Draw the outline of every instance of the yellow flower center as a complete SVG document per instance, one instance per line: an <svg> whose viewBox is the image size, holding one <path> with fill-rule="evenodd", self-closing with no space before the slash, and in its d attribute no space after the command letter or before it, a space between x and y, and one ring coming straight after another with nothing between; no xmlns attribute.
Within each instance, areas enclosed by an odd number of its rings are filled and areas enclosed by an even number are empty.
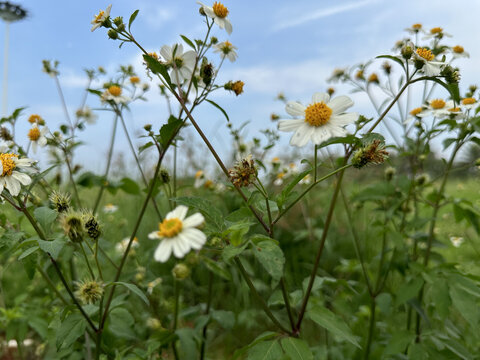
<svg viewBox="0 0 480 360"><path fill-rule="evenodd" d="M213 10L216 16L220 17L221 18L225 18L228 14L229 11L228 10L223 4L219 2L215 2L213 5Z"/></svg>
<svg viewBox="0 0 480 360"><path fill-rule="evenodd" d="M434 55L431 51L425 48L418 48L416 51L417 55L418 55L424 59L428 61L432 61L433 60L435 56Z"/></svg>
<svg viewBox="0 0 480 360"><path fill-rule="evenodd" d="M282 172L278 174L277 173L277 178L280 179L281 179L286 175L284 174L286 173Z"/></svg>
<svg viewBox="0 0 480 360"><path fill-rule="evenodd" d="M30 129L28 133L28 136L31 141L37 141L40 137L41 134L39 129L37 128L39 127L34 127Z"/></svg>
<svg viewBox="0 0 480 360"><path fill-rule="evenodd" d="M28 119L29 122L32 123L36 123L36 122L38 123L41 119L40 115L36 114L32 114Z"/></svg>
<svg viewBox="0 0 480 360"><path fill-rule="evenodd" d="M244 82L240 81L236 81L232 86L232 90L234 91L237 96L243 93L243 90Z"/></svg>
<svg viewBox="0 0 480 360"><path fill-rule="evenodd" d="M461 112L461 109L458 107L455 107L448 109L448 111L453 113L454 112Z"/></svg>
<svg viewBox="0 0 480 360"><path fill-rule="evenodd" d="M305 111L305 121L311 125L316 127L324 125L328 122L330 118L332 113L332 109L323 102L315 103L307 107Z"/></svg>
<svg viewBox="0 0 480 360"><path fill-rule="evenodd" d="M410 111L410 115L415 116L416 116L420 113L421 113L423 109L421 107L417 107L419 108L416 108Z"/></svg>
<svg viewBox="0 0 480 360"><path fill-rule="evenodd" d="M197 179L203 176L203 172L202 170L198 170L195 175L195 179L196 177Z"/></svg>
<svg viewBox="0 0 480 360"><path fill-rule="evenodd" d="M364 78L364 74L363 70L358 70L356 73L355 77L358 79L362 79Z"/></svg>
<svg viewBox="0 0 480 360"><path fill-rule="evenodd" d="M103 22L104 11L102 10L101 10L98 15L95 16L95 22L100 23L98 22Z"/></svg>
<svg viewBox="0 0 480 360"><path fill-rule="evenodd" d="M208 180L204 183L204 187L208 189L209 188L213 186L213 181L209 180Z"/></svg>
<svg viewBox="0 0 480 360"><path fill-rule="evenodd" d="M121 95L122 91L122 90L119 86L113 85L108 88L108 92L112 95L116 97Z"/></svg>
<svg viewBox="0 0 480 360"><path fill-rule="evenodd" d="M470 97L471 98L466 98L462 100L462 104L465 105L470 105L476 103L476 100L475 99Z"/></svg>
<svg viewBox="0 0 480 360"><path fill-rule="evenodd" d="M458 45L457 45L452 48L452 49L454 53L461 54L464 52L464 48L462 46Z"/></svg>
<svg viewBox="0 0 480 360"><path fill-rule="evenodd" d="M443 28L439 27L434 27L436 28L432 28L430 31L431 34L438 34L442 32L443 32Z"/></svg>
<svg viewBox="0 0 480 360"><path fill-rule="evenodd" d="M369 76L368 81L370 82L374 82L378 83L379 82L377 74L373 73Z"/></svg>
<svg viewBox="0 0 480 360"><path fill-rule="evenodd" d="M422 28L422 24L418 23L414 24L413 23L412 28L415 30L420 30Z"/></svg>
<svg viewBox="0 0 480 360"><path fill-rule="evenodd" d="M157 60L159 59L157 58L159 58L157 53L155 52L151 52L149 53L148 54L148 55Z"/></svg>
<svg viewBox="0 0 480 360"><path fill-rule="evenodd" d="M136 84L140 82L140 78L136 76L132 76L131 78L130 76L130 81L132 84Z"/></svg>
<svg viewBox="0 0 480 360"><path fill-rule="evenodd" d="M17 155L12 153L0 153L0 160L3 166L3 171L1 176L10 176L16 167L15 159L17 158Z"/></svg>
<svg viewBox="0 0 480 360"><path fill-rule="evenodd" d="M444 100L440 99L433 99L430 104L433 109L440 109L444 108L446 104Z"/></svg>
<svg viewBox="0 0 480 360"><path fill-rule="evenodd" d="M279 162L280 161L279 157L274 157L272 160L272 162L276 163L274 162Z"/></svg>
<svg viewBox="0 0 480 360"><path fill-rule="evenodd" d="M163 222L159 224L159 230L158 234L162 237L171 238L175 236L181 232L183 225L183 224L181 220L177 218L170 218L172 219L167 219L163 220Z"/></svg>

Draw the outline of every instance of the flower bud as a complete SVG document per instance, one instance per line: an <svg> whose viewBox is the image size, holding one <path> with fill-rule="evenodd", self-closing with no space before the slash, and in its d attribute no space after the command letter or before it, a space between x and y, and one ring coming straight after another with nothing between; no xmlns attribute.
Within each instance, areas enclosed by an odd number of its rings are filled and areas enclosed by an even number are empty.
<svg viewBox="0 0 480 360"><path fill-rule="evenodd" d="M114 40L118 39L118 32L116 30L112 29L111 29L109 30L108 30L107 34L110 39Z"/></svg>
<svg viewBox="0 0 480 360"><path fill-rule="evenodd" d="M103 294L103 285L95 280L86 280L88 281L79 282L77 291L75 293L78 298L85 304L93 304L99 300L100 300Z"/></svg>
<svg viewBox="0 0 480 360"><path fill-rule="evenodd" d="M175 279L178 280L183 280L189 276L190 274L190 270L188 266L186 264L182 263L177 263L179 264L176 264L172 271L172 273Z"/></svg>

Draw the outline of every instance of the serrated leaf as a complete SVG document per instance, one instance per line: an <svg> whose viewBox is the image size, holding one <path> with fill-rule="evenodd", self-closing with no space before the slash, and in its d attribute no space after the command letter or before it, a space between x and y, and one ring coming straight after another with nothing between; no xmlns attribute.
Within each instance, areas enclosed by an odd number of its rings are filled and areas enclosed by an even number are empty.
<svg viewBox="0 0 480 360"><path fill-rule="evenodd" d="M334 335L339 338L347 341L359 348L361 347L356 338L347 324L338 316L326 308L317 306L312 306L307 312L310 319L330 332Z"/></svg>
<svg viewBox="0 0 480 360"><path fill-rule="evenodd" d="M226 280L231 281L232 279L230 272L218 263L206 257L203 257L203 261L205 265L210 271Z"/></svg>
<svg viewBox="0 0 480 360"><path fill-rule="evenodd" d="M199 210L205 217L208 225L213 225L217 231L222 231L224 222L223 215L219 209L214 204L207 200L203 198L197 197L177 197L179 198L174 198L175 202L182 205Z"/></svg>
<svg viewBox="0 0 480 360"><path fill-rule="evenodd" d="M47 207L39 207L34 210L34 215L36 219L44 231L47 233L49 232L52 224L55 220L57 217L58 213L54 210Z"/></svg>
<svg viewBox="0 0 480 360"><path fill-rule="evenodd" d="M35 247L32 247L23 252L18 258L18 260L21 260L25 258L33 253L39 249L39 247L37 246L33 246Z"/></svg>
<svg viewBox="0 0 480 360"><path fill-rule="evenodd" d="M83 317L80 313L73 313L68 315L65 319L61 324L56 333L56 343L57 349L70 347L80 336L84 335L86 328L87 324Z"/></svg>
<svg viewBox="0 0 480 360"><path fill-rule="evenodd" d="M171 86L171 80L166 66L156 59L149 55L145 54L144 53L143 57L148 67L153 73L158 74L159 74L166 80L167 84Z"/></svg>
<svg viewBox="0 0 480 360"><path fill-rule="evenodd" d="M246 243L241 246L238 246L228 245L223 249L222 253L222 257L223 261L228 262L234 257L239 255L244 251L248 244L249 243Z"/></svg>
<svg viewBox="0 0 480 360"><path fill-rule="evenodd" d="M107 285L113 285L113 284L117 285L121 285L124 286L139 297L145 302L145 304L149 305L149 301L145 294L143 293L141 289L139 289L136 285L124 282L113 282Z"/></svg>
<svg viewBox="0 0 480 360"><path fill-rule="evenodd" d="M176 133L178 133L179 129L183 124L183 121L172 116L168 119L168 123L163 125L160 130L160 143L164 149L171 143Z"/></svg>
<svg viewBox="0 0 480 360"><path fill-rule="evenodd" d="M129 32L131 27L131 26L134 21L136 18L139 12L138 8L137 10L134 11L131 15L129 19L128 26Z"/></svg>
<svg viewBox="0 0 480 360"><path fill-rule="evenodd" d="M129 194L136 195L140 194L140 188L138 184L133 180L127 177L123 177L120 181L119 187L125 192Z"/></svg>
<svg viewBox="0 0 480 360"><path fill-rule="evenodd" d="M254 255L264 268L270 275L275 281L279 281L283 274L285 259L284 255L280 247L273 241L263 241L256 244L251 243L254 251Z"/></svg>
<svg viewBox="0 0 480 360"><path fill-rule="evenodd" d="M60 253L65 244L65 240L61 238L57 238L57 239L51 241L47 241L39 239L38 240L39 247L45 252L50 254L55 260L57 260Z"/></svg>
<svg viewBox="0 0 480 360"><path fill-rule="evenodd" d="M308 345L304 340L290 337L281 339L281 344L286 354L293 360L313 360L313 354L310 349Z"/></svg>
<svg viewBox="0 0 480 360"><path fill-rule="evenodd" d="M403 284L398 288L396 293L397 297L395 302L397 306L400 305L417 296L424 283L423 279L419 277L412 279L408 282Z"/></svg>
<svg viewBox="0 0 480 360"><path fill-rule="evenodd" d="M277 340L267 341L261 342L253 346L249 349L248 354L247 360L279 360L283 355L282 348Z"/></svg>
<svg viewBox="0 0 480 360"><path fill-rule="evenodd" d="M267 331L256 337L254 341L240 349L236 350L233 355L233 359L237 359L238 357L242 355L248 350L257 344L264 341L269 340L273 338L278 336L278 334L274 332L268 331Z"/></svg>
<svg viewBox="0 0 480 360"><path fill-rule="evenodd" d="M209 102L211 104L221 111L223 115L224 115L228 122L230 121L228 115L224 109L216 103L213 101L209 99L205 99L205 101Z"/></svg>

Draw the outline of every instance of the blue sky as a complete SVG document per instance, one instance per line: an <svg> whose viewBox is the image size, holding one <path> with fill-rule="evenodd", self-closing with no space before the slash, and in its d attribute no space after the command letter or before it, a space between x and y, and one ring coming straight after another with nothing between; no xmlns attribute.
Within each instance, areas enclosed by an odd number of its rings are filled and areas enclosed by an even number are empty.
<svg viewBox="0 0 480 360"><path fill-rule="evenodd" d="M219 94L214 99L225 108L235 124L250 120L247 137L255 135L260 128L272 127L269 117L272 111L286 117L282 104L274 99L280 90L290 99L308 103L313 92L324 91L329 86L326 81L334 68L347 66L366 61L378 55L390 53L395 41L407 36L403 29L420 21L427 28L441 26L454 37L445 42L451 45L462 44L470 54L470 59L461 59L456 64L461 67L463 88L478 81L477 65L480 59L480 46L476 33L480 2L460 0L415 1L359 0L233 1L224 2L229 9L233 30L232 36L217 27L213 33L222 41L227 39L238 47L238 59L235 63L225 62L219 81L242 79L245 83L245 93L237 98L231 94ZM128 43L120 50L117 42L108 39L104 28L91 32L90 20L101 9L105 9L110 2L88 0L80 1L27 0L15 2L29 10L29 17L24 21L10 25L10 47L8 107L9 111L21 106L29 106L25 114L37 113L43 116L53 131L64 118L54 81L41 71L43 59L59 60L60 64L60 80L72 116L80 103L86 81L82 69L103 66L111 73L121 65L133 64L142 79L146 81L138 50ZM165 1L144 0L134 1L112 1L112 15L127 18L136 9L141 10L133 27L134 35L146 49L158 52L162 45L180 42L179 33L195 39L204 36L205 26L198 12L198 6L194 0ZM101 114L96 126L79 134L85 144L76 159L93 170L102 168L102 156L106 152L112 117ZM154 90L149 92L149 102L133 106L126 119L132 132L150 122L158 128L167 116L165 103ZM229 140L222 116L217 110L206 104L196 111L197 120L205 129L207 134L216 134L213 141L221 148L222 157L226 157L229 150ZM366 98L355 93L353 110L370 116L375 113ZM127 148L123 136L119 135L117 152ZM18 134L27 133L28 125L25 119L18 129ZM99 107L98 100L90 96L88 103L92 108ZM349 88L337 87L337 94L348 93ZM283 133L282 138L286 145L291 134ZM4 38L4 23L0 27L0 39ZM210 55L211 59L218 62L214 55Z"/></svg>

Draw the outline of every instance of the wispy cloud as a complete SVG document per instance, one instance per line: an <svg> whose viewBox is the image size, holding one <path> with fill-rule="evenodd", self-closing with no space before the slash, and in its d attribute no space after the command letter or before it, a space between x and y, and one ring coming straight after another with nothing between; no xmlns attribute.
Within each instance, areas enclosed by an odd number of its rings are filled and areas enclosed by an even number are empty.
<svg viewBox="0 0 480 360"><path fill-rule="evenodd" d="M328 8L324 8L311 12L304 16L278 23L278 24L273 27L272 31L278 31L302 25L311 21L330 16L349 11L378 2L378 0L365 0L348 3L343 5L335 6Z"/></svg>

